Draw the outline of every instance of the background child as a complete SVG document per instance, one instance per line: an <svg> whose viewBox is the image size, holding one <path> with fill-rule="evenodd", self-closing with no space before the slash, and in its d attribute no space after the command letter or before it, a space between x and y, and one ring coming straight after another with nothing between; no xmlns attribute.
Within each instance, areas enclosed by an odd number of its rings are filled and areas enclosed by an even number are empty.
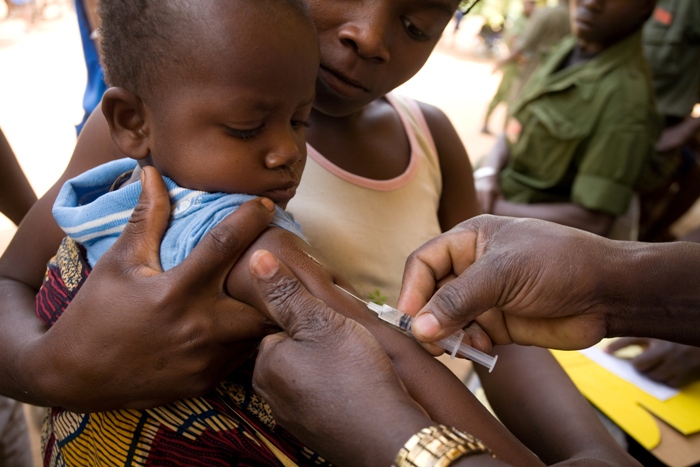
<svg viewBox="0 0 700 467"><path fill-rule="evenodd" d="M479 212L473 187L470 162L461 140L445 114L434 106L416 102L391 92L415 74L427 60L459 2L438 2L443 8L435 8L432 3L391 0L372 2L319 1L308 1L321 41L321 66L317 81L315 101L307 134L309 154L303 182L288 208L303 227L309 242L321 251L328 262L364 297L396 305L405 261L410 253L431 238Z"/></svg>

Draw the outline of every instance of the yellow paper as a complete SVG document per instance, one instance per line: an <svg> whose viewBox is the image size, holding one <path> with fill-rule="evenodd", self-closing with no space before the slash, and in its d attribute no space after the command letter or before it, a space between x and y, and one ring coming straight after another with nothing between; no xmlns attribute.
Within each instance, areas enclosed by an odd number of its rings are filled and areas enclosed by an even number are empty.
<svg viewBox="0 0 700 467"><path fill-rule="evenodd" d="M656 423L649 413L636 402L638 393L643 393L639 389L598 365L578 352L562 351L551 351L585 397L639 443L649 451L658 445L660 441L660 432Z"/></svg>
<svg viewBox="0 0 700 467"><path fill-rule="evenodd" d="M578 352L551 351L584 395L603 412L643 446L650 450L659 444L660 436L659 430L650 413L659 418L684 435L700 432L700 381L684 388L676 395L665 401L661 401L614 374Z"/></svg>
<svg viewBox="0 0 700 467"><path fill-rule="evenodd" d="M696 382L683 388L679 394L665 401L661 401L643 392L638 400L639 404L659 418L664 421L683 434L687 435L700 432L700 382Z"/></svg>

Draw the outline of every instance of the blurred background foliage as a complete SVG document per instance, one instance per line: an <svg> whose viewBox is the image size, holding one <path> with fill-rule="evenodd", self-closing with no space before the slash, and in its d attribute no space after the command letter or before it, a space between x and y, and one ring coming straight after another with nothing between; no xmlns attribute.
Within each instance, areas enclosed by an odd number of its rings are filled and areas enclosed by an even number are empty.
<svg viewBox="0 0 700 467"><path fill-rule="evenodd" d="M469 12L469 15L477 15L483 17L485 23L496 29L507 23L509 19L518 17L522 12L522 0L462 0L458 8L463 12ZM556 5L557 0L539 0L537 3L538 7Z"/></svg>

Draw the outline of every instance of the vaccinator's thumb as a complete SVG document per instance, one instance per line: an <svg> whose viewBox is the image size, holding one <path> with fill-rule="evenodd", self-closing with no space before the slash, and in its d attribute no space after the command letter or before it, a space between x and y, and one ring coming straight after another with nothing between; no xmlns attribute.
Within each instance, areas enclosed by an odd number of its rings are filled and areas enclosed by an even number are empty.
<svg viewBox="0 0 700 467"><path fill-rule="evenodd" d="M486 286L479 274L479 263L477 262L467 269L459 276L441 287L418 313L412 325L412 331L415 337L422 341L431 342L447 337L470 323L478 316L496 305L498 297L493 292L494 288Z"/></svg>
<svg viewBox="0 0 700 467"><path fill-rule="evenodd" d="M289 269L268 251L258 250L251 255L250 264L251 274L257 291L263 300L271 316L284 331L295 340L319 340L327 337L332 339L335 330L342 326L344 318L312 295Z"/></svg>

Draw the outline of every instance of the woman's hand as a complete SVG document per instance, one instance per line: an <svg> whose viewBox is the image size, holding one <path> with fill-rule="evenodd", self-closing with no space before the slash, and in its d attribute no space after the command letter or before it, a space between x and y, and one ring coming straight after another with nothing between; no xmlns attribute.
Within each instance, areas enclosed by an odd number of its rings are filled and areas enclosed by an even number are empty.
<svg viewBox="0 0 700 467"><path fill-rule="evenodd" d="M245 204L210 232L183 263L165 273L161 270L159 255L160 242L168 224L171 205L162 179L154 168L146 167L142 175L143 191L130 221L120 238L100 260L73 301L53 327L29 349L32 354L47 360L42 366L52 370L43 374L44 381L51 389L52 397L67 408L80 411L94 411L118 408L145 408L204 393L211 388L248 357L256 342L275 327L254 309L229 297L224 291L225 280L233 264L271 220L274 206L270 200L255 200Z"/></svg>

